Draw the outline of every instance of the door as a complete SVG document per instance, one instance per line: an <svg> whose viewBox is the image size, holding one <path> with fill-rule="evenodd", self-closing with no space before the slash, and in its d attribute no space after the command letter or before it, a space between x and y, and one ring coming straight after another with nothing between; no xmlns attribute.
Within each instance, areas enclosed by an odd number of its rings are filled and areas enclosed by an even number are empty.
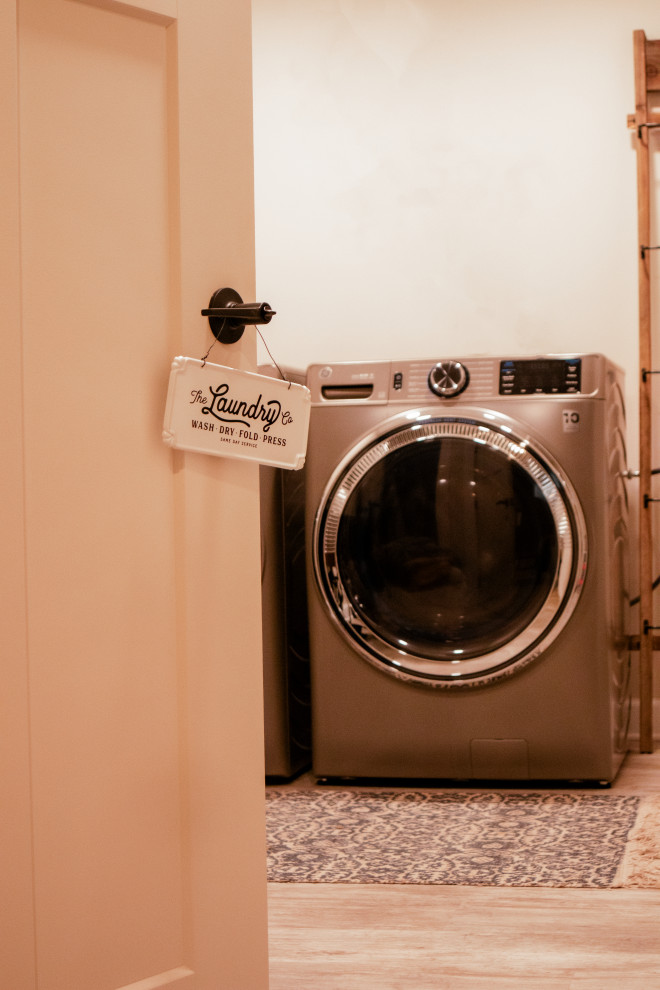
<svg viewBox="0 0 660 990"><path fill-rule="evenodd" d="M586 563L586 528L578 498L561 467L527 440L516 436L508 426L500 428L492 411L482 417L442 416L428 409L387 422L359 443L338 468L324 495L317 517L314 541L316 573L327 604L340 628L366 659L397 677L448 688L493 682L530 662L554 639L573 611L583 585Z"/></svg>
<svg viewBox="0 0 660 990"><path fill-rule="evenodd" d="M255 464L172 451L160 441L169 367L177 354L202 357L213 339L201 311L216 288L232 285L248 300L254 297L250 17L250 0L18 0L0 5L2 258L3 358L0 367L2 414L2 748L2 949L0 985L7 990L238 990L267 987L258 477ZM209 360L255 370L255 335L249 329L238 345L215 345Z"/></svg>

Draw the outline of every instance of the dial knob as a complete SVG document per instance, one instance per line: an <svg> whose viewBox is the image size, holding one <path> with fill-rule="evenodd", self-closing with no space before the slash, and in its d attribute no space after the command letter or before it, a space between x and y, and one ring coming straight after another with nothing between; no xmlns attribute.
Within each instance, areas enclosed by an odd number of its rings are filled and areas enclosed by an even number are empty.
<svg viewBox="0 0 660 990"><path fill-rule="evenodd" d="M450 360L437 363L431 370L428 377L428 383L431 390L437 395L443 398L450 398L458 395L467 387L469 380L469 375L466 367L459 362Z"/></svg>

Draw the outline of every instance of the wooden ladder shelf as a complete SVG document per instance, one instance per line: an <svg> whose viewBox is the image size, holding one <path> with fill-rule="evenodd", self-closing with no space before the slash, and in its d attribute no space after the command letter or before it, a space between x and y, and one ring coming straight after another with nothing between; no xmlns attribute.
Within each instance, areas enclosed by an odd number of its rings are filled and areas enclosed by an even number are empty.
<svg viewBox="0 0 660 990"><path fill-rule="evenodd" d="M640 686L640 753L653 753L653 653L658 640L653 634L653 513L651 495L652 461L652 385L654 370L652 359L651 296L651 258L659 246L651 243L651 194L650 185L652 137L660 127L660 40L648 41L643 30L633 32L635 79L635 114L628 117L628 127L635 130L637 161L638 211L639 343L640 387L639 401L639 555L640 609L639 662Z"/></svg>

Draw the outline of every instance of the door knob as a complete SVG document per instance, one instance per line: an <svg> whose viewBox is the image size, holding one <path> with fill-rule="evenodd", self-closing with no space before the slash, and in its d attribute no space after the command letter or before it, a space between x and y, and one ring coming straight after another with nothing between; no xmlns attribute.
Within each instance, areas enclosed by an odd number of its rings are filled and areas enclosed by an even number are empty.
<svg viewBox="0 0 660 990"><path fill-rule="evenodd" d="M241 338L246 325L268 324L275 313L268 303L244 303L238 292L231 288L222 288L214 292L209 303L209 307L201 311L201 315L208 317L211 330L218 341L227 344L236 342Z"/></svg>

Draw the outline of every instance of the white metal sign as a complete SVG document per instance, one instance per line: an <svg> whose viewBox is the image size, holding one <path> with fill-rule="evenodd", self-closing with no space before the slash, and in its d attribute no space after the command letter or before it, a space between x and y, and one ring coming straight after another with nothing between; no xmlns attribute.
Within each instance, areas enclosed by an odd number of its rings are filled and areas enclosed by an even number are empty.
<svg viewBox="0 0 660 990"><path fill-rule="evenodd" d="M163 430L163 441L174 448L220 456L253 460L263 464L297 470L304 466L310 413L310 391L304 386L185 357L176 357L172 362Z"/></svg>

